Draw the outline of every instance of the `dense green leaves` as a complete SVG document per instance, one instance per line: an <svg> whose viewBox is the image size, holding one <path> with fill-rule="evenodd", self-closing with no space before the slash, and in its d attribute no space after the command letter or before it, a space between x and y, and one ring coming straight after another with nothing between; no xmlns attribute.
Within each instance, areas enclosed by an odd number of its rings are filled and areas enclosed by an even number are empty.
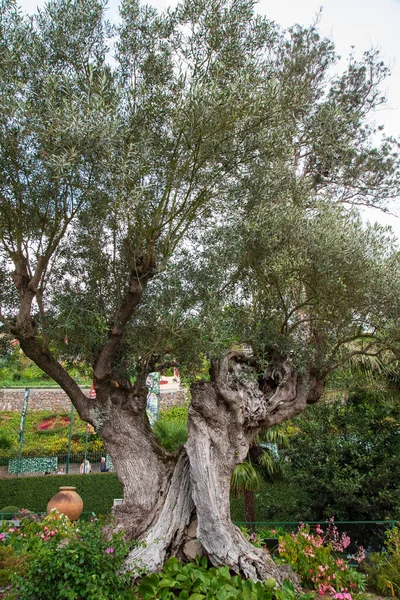
<svg viewBox="0 0 400 600"><path fill-rule="evenodd" d="M398 158L395 142L383 139L381 149L372 145L374 131L365 118L385 100L378 89L387 71L376 52L367 52L360 63L351 58L344 74L330 77L336 58L332 42L321 38L315 26L284 31L255 14L251 1L186 1L164 14L131 0L121 3L121 23L116 32L105 21L103 4L94 0L52 2L32 18L23 17L11 1L2 0L0 34L1 52L0 142L0 252L6 278L1 287L2 313L12 319L19 311L10 276L12 264L24 265L33 295L28 310L35 315L35 332L44 345L66 358L79 358L94 364L125 301L133 275L147 263L153 279L138 305L114 364L123 376L142 362L178 357L188 370L197 371L204 353L219 354L234 343L247 343L261 356L278 346L283 353L291 352L300 363L314 360L320 369L329 369L347 357L341 342L364 333L393 335L386 320L397 321L397 261L388 236L376 229L364 230L356 214L342 211L339 204L381 204L398 193Z"/></svg>
<svg viewBox="0 0 400 600"><path fill-rule="evenodd" d="M297 598L305 600L311 596L304 594L297 595L290 581L284 581L281 589L275 589L276 581L270 577L264 584L250 579L245 580L237 575L231 575L227 566L219 569L207 568L207 559L197 557L196 562L183 565L175 558L169 559L160 573L146 576L135 589L145 600L159 599L164 600L209 600L213 599L224 600L235 598L246 600L293 600Z"/></svg>
<svg viewBox="0 0 400 600"><path fill-rule="evenodd" d="M287 475L295 485L299 485L305 494L299 518L306 520L324 519L334 515L337 520L367 520L397 518L399 503L398 489L400 440L398 428L399 414L396 400L382 399L378 403L373 396L360 392L353 395L347 403L327 403L308 409L307 414L294 420L297 431L292 437L286 454L290 459Z"/></svg>

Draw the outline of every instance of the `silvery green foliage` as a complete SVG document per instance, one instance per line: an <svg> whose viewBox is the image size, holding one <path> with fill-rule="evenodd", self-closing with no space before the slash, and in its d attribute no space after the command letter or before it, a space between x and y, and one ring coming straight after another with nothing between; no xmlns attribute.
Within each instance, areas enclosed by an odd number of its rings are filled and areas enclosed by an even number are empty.
<svg viewBox="0 0 400 600"><path fill-rule="evenodd" d="M370 114L385 101L379 89L387 71L376 52L367 52L359 63L352 56L344 73L332 78L336 56L331 41L320 38L316 26L281 31L278 26L256 15L251 1L188 0L163 13L130 0L121 3L121 24L116 31L106 22L103 2L55 0L31 18L22 15L11 0L2 0L0 30L0 199L1 307L6 330L21 308L10 275L17 261L24 265L35 298L30 309L39 341L62 358L95 363L130 287L130 276L149 259L154 273L128 326L114 363L123 374L141 365L179 359L191 371L198 370L206 355L217 355L236 344L267 358L275 347L302 363L312 359L329 369L347 357L342 342L369 333L386 343L397 320L397 262L389 235L375 228L364 229L357 215L342 206L369 204L382 206L399 191L397 143L382 136L381 146L374 147Z"/></svg>

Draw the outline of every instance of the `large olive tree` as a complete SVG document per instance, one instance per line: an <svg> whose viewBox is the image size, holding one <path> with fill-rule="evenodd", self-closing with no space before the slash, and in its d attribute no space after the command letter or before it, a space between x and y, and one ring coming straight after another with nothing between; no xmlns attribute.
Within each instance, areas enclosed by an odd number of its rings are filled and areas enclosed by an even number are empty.
<svg viewBox="0 0 400 600"><path fill-rule="evenodd" d="M1 330L19 339L22 350L66 391L82 418L93 424L105 443L124 489L124 504L115 511L117 526L146 543L127 558L130 569L143 562L149 571L159 569L170 554L184 555L187 526L197 517L196 535L211 562L253 577L284 576L264 552L249 545L229 518L229 487L231 474L259 432L293 416L321 396L327 375L355 352L392 355L397 351L396 326L398 317L396 256L390 238L378 230L364 229L349 205L381 205L398 194L399 176L395 142L383 138L380 147L374 147L369 115L383 101L378 88L387 71L374 53L367 53L360 64L351 60L342 76L331 75L336 57L331 42L321 39L314 27L284 31L253 13L252 1L189 0L162 14L129 0L121 5L121 25L116 31L105 22L102 2L55 0L30 19L21 15L12 0L2 0L0 30L0 198ZM209 359L211 365L209 377L191 387L187 445L175 454L164 451L157 442L146 417L146 373L178 361L191 374ZM97 398L90 401L69 375L64 366L75 359L92 365Z"/></svg>

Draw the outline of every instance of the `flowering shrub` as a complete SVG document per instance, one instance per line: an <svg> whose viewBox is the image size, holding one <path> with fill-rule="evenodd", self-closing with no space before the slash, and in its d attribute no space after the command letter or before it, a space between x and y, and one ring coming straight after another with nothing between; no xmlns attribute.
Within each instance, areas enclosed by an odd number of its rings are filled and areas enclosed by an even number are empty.
<svg viewBox="0 0 400 600"><path fill-rule="evenodd" d="M39 423L38 428L39 431L54 430L56 426L58 428L68 426L70 421L69 417L60 416L58 417L53 417L44 419Z"/></svg>
<svg viewBox="0 0 400 600"><path fill-rule="evenodd" d="M335 553L342 552L350 545L350 538L344 533L341 537L334 523L330 519L326 535L319 525L314 533L310 533L309 526L302 524L296 534L288 534L279 538L279 555L284 561L289 563L302 580L304 586L317 590L320 595L329 595L340 600L352 600L351 593L361 591L365 588L365 576L351 568L345 559ZM359 557L361 559L362 548Z"/></svg>
<svg viewBox="0 0 400 600"><path fill-rule="evenodd" d="M42 518L39 514L31 512L30 510L22 508L17 512L16 517L17 519L21 520L25 519L27 521L41 522Z"/></svg>
<svg viewBox="0 0 400 600"><path fill-rule="evenodd" d="M62 599L77 600L104 600L125 598L128 590L128 576L120 573L124 559L129 550L129 545L123 541L122 534L118 534L106 539L103 533L104 521L94 520L90 523L69 521L67 517L54 511L38 523L29 518L23 519L19 529L11 528L3 529L1 545L13 549L12 555L25 557L24 572L16 572L11 575L11 581L14 591L18 590L18 600L30 600L35 597L44 600Z"/></svg>

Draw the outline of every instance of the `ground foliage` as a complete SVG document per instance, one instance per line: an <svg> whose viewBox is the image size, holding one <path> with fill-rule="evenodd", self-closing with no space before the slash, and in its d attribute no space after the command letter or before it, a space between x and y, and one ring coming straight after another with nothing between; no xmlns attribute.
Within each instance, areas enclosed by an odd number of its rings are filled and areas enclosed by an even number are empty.
<svg viewBox="0 0 400 600"><path fill-rule="evenodd" d="M105 536L104 519L72 523L66 518L53 512L43 519L23 509L18 515L21 520L19 529L6 522L2 523L0 535L0 569L1 585L8 586L8 597L23 600L39 593L41 598L53 598L56 589L59 598L77 599L82 598L121 599L125 598L198 600L210 598L237 598L243 600L307 600L315 597L312 592L295 592L292 584L287 581L279 588L271 578L264 583L243 579L233 574L225 567L218 569L210 568L205 558L197 558L194 563L183 564L174 558L169 560L162 571L156 574L145 575L131 588L129 576L121 573L122 560L130 547L123 540L121 535ZM303 525L296 534L280 536L280 557L291 564L299 574L304 585L314 587L321 595L325 592L332 598L349 600L361 597L359 592L364 589L365 576L348 567L347 562L340 553L347 547L347 537L318 531L310 535L308 527ZM396 534L394 529L388 537L388 556L394 553L393 541Z"/></svg>
<svg viewBox="0 0 400 600"><path fill-rule="evenodd" d="M158 599L163 600L210 600L215 598L219 600L228 600L232 598L247 600L311 600L312 595L296 593L291 582L285 581L281 589L275 589L277 583L272 578L263 583L253 581L249 579L245 580L236 575L232 576L227 567L217 569L208 567L206 559L197 558L195 563L181 564L177 559L171 558L166 564L162 572L145 577L135 589L144 600Z"/></svg>

